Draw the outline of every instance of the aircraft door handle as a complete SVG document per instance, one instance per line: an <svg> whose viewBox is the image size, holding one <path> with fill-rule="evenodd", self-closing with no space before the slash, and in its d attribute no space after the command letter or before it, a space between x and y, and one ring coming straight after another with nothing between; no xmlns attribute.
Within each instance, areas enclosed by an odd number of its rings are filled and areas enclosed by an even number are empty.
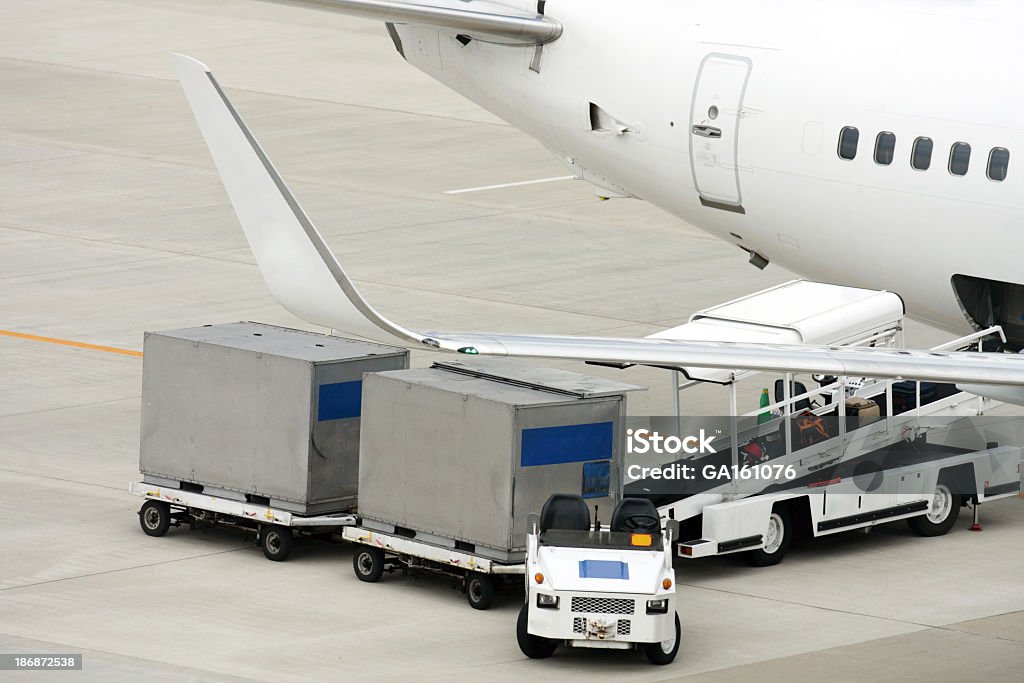
<svg viewBox="0 0 1024 683"><path fill-rule="evenodd" d="M692 130L693 134L708 138L719 139L722 137L722 133L721 129L713 126L703 125L697 124L699 125L693 125Z"/></svg>

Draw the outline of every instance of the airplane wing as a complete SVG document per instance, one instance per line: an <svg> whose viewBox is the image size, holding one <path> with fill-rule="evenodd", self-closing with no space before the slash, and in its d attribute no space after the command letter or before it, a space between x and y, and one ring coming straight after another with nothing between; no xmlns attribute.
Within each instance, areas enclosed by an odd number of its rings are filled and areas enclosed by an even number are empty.
<svg viewBox="0 0 1024 683"><path fill-rule="evenodd" d="M516 356L672 367L687 366L779 372L814 372L837 375L1010 386L1024 385L1024 356L996 353L941 352L892 349L720 342L692 342L658 338L623 338L523 335L464 332L425 332L408 329L379 314L362 296L271 163L206 66L188 56L174 55L177 73L266 283L280 303L300 318L325 327L385 343L396 343L472 355Z"/></svg>
<svg viewBox="0 0 1024 683"><path fill-rule="evenodd" d="M543 44L557 39L562 34L562 25L555 20L486 0L439 0L395 2L380 0L269 0L278 4L294 5L380 20L390 24L413 24L445 29L483 41L507 44L526 45Z"/></svg>

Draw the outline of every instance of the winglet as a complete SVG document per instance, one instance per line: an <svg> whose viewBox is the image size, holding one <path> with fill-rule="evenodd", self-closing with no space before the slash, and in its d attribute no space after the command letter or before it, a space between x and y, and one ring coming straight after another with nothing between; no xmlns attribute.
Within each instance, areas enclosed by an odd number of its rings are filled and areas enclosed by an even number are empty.
<svg viewBox="0 0 1024 683"><path fill-rule="evenodd" d="M422 335L397 325L378 313L361 295L224 93L207 67L196 59L180 54L172 54L177 74L262 274L270 290L280 303L296 316L319 325L380 342L432 343Z"/></svg>

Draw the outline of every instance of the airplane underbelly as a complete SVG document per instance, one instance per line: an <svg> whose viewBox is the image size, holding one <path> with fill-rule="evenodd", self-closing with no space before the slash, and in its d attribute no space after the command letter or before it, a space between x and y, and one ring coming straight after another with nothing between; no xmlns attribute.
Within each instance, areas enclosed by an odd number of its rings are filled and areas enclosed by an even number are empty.
<svg viewBox="0 0 1024 683"><path fill-rule="evenodd" d="M802 276L846 285L894 291L904 298L910 316L954 332L968 332L972 327L961 306L953 284L955 275L986 275L1018 282L1016 239L1013 228L1020 218L1014 209L834 182L759 169L748 177L746 190L747 224L743 234L750 246L772 262ZM980 249L979 244L1001 245L999 249Z"/></svg>

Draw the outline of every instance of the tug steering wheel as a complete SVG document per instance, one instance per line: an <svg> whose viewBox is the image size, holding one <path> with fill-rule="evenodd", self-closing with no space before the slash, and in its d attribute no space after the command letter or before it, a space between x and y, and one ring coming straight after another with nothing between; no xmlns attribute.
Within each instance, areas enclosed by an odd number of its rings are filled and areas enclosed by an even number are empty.
<svg viewBox="0 0 1024 683"><path fill-rule="evenodd" d="M660 518L654 516L643 514L635 514L622 519L622 524L628 531L641 531L650 532L660 528Z"/></svg>

